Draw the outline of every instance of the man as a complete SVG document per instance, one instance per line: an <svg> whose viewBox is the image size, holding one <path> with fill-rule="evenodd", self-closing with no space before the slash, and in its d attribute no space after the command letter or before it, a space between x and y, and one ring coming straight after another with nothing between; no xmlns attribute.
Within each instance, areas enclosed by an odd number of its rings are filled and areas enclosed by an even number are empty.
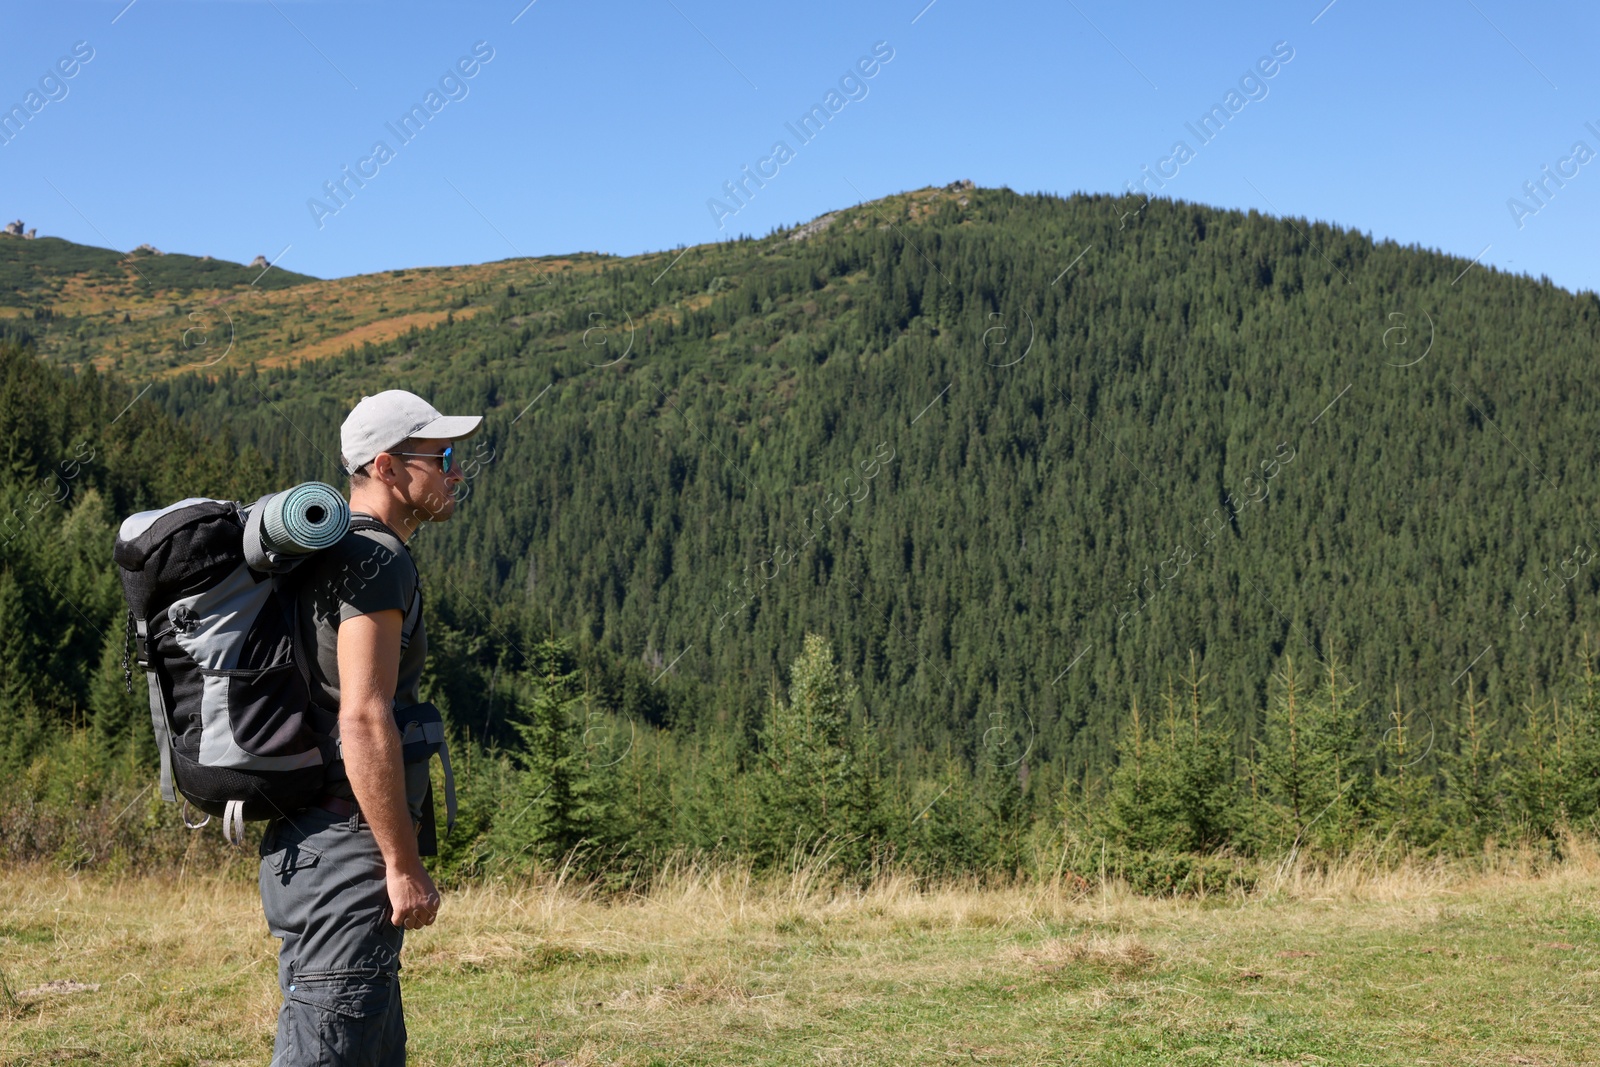
<svg viewBox="0 0 1600 1067"><path fill-rule="evenodd" d="M325 795L312 806L270 823L262 841L260 883L264 910L271 932L282 939L279 974L284 1000L278 1021L273 1067L305 1067L328 1064L393 1067L404 1064L406 1035L397 975L404 932L434 923L441 898L422 863L419 830L431 840L432 810L427 758L443 736L436 710L419 702L417 688L426 655L419 576L406 544L423 522L444 522L454 513L462 471L454 461L454 444L479 432L482 416L445 416L412 392L392 390L362 398L341 426L342 459L350 479L351 530L338 545L319 554L299 577L297 638L306 655L312 701L327 712L326 729L339 738L341 760L330 766ZM433 746L413 742L412 734L435 741Z"/></svg>

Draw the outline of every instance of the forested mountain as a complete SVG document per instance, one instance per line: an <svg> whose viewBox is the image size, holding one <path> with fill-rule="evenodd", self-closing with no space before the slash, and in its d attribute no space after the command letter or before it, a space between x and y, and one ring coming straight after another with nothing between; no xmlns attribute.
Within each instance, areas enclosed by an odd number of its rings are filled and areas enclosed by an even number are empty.
<svg viewBox="0 0 1600 1067"><path fill-rule="evenodd" d="M972 752L995 726L1036 734L1031 761L1081 769L1105 762L1129 696L1154 693L1196 649L1235 725L1252 724L1282 651L1321 652L1335 638L1368 694L1448 716L1456 677L1472 662L1491 696L1548 689L1575 649L1575 631L1594 620L1595 391L1586 379L1600 327L1597 298L1325 226L1157 200L1133 215L1122 200L931 190L844 210L823 230L550 271L540 285L481 289L474 317L286 373L250 371L248 350L209 373L158 384L149 397L202 429L230 428L297 477L335 477L338 421L360 394L404 384L449 410L488 412L488 433L461 519L427 536L428 566L451 568L455 586L496 604L519 603L614 652L715 684L714 719L752 717L807 629L827 633L896 743Z"/></svg>
<svg viewBox="0 0 1600 1067"><path fill-rule="evenodd" d="M1596 613L1596 392L1587 375L1600 337L1600 299L1327 225L1188 205L952 188L923 190L845 209L801 229L653 255L516 261L476 268L436 324L290 366L266 329L212 365L157 377L142 399L198 433L230 437L267 459L276 481L339 480L338 425L354 400L387 387L414 389L448 412L486 412L486 431L465 448L470 495L455 519L415 540L450 661L438 667L456 718L482 736L512 737L492 706L493 678L526 667L529 642L551 629L628 668L617 707L686 735L734 732L750 746L808 631L828 636L890 758L907 767L986 759L1050 786L1106 774L1134 700L1151 707L1195 656L1237 754L1254 751L1272 676L1289 653L1308 665L1334 645L1378 738L1398 720L1429 741L1454 727L1468 669L1508 735L1523 699L1563 694ZM379 285L379 276L300 287ZM90 362L101 340L80 339Z"/></svg>

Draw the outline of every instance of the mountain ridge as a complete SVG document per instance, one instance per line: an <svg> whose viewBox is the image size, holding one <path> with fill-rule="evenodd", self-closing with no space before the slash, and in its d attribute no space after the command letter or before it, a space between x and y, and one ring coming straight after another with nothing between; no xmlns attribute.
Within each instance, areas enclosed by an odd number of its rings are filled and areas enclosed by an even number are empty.
<svg viewBox="0 0 1600 1067"><path fill-rule="evenodd" d="M324 279L271 266L264 269L180 253L160 253L146 245L127 254L44 236L33 249L0 237L0 319L27 323L41 353L57 362L117 370L127 375L171 375L213 364L217 336L272 347L255 357L265 366L290 365L335 354L351 346L392 341L412 331L478 313L466 305L472 296L497 287L536 284L552 270L669 261L681 251L714 249L749 237L626 256L591 251L512 257L480 263L398 268ZM824 212L809 221L775 229L761 240L807 240L853 212L854 225L917 225L944 199L966 207L972 196L1013 192L1007 188L981 189L963 179L940 186L927 186ZM1459 263L1464 271L1478 266L1468 258L1430 248L1374 240L1368 231L1286 216L1287 223L1361 237L1378 247L1390 246ZM1138 197L1078 193L1073 197L1122 203L1119 230L1151 201ZM116 345L84 345L84 333L95 341L117 335ZM1228 210L1171 200L1163 202L1227 214ZM1488 273L1534 279L1482 265ZM383 297L369 300L371 290L381 290Z"/></svg>

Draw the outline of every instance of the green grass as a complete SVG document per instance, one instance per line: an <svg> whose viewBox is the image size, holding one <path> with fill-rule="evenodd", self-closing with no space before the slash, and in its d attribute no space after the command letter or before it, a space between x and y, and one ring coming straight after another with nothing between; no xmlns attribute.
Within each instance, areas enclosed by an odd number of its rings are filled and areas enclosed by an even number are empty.
<svg viewBox="0 0 1600 1067"><path fill-rule="evenodd" d="M923 889L893 879L866 893L832 893L811 883L755 885L737 872L685 871L646 897L608 904L556 885L472 889L449 895L438 925L409 940L403 974L413 1064L928 1064L1576 1064L1600 1061L1595 1012L1600 938L1594 887L1600 864L1589 857L1538 876L1406 871L1302 876L1263 896L1195 901L1150 900L1111 889L1072 898L1049 887ZM0 967L12 999L0 992L0 1063L230 1064L267 1062L276 1007L275 955L242 861L238 870L199 877L115 881L40 871L0 875ZM29 993L51 979L100 984L97 991L47 995Z"/></svg>

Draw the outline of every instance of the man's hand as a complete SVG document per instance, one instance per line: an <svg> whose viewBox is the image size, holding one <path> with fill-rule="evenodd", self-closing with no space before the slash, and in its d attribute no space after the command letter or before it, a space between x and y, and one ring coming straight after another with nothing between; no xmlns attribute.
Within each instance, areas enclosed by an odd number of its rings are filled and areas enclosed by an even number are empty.
<svg viewBox="0 0 1600 1067"><path fill-rule="evenodd" d="M442 900L431 878L419 862L409 869L391 866L387 870L387 891L393 911L391 918L392 924L407 929L416 929L433 923Z"/></svg>

